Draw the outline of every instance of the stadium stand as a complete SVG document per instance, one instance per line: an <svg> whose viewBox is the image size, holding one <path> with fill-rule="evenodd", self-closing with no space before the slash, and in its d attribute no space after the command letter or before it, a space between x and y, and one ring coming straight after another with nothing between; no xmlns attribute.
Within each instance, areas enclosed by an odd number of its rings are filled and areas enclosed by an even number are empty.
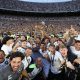
<svg viewBox="0 0 80 80"><path fill-rule="evenodd" d="M7 0L9 1L5 0L0 0L0 5L1 3L0 8L0 9L4 9L16 11L27 12L35 12L48 13L54 13L58 12L56 13L60 12L58 13L63 12L73 12L80 11L80 3L79 5L80 1L79 0L75 1L64 2L56 3L45 3L47 4L43 3L38 3L28 2L24 2L16 0Z"/></svg>
<svg viewBox="0 0 80 80"><path fill-rule="evenodd" d="M9 15L0 15L0 32L9 32L7 31L16 32L30 32L34 31L34 28L36 25L40 27L43 26L45 29L46 27L47 26L46 32L47 30L47 32L51 32L51 31L56 33L58 32L62 32L66 29L64 28L70 28L71 25L74 25L75 29L79 31L80 31L80 17L72 17L74 16L70 17L52 17L54 18L50 17L45 17L47 18L43 17L29 17L21 16L21 17ZM43 20L44 24L42 22Z"/></svg>
<svg viewBox="0 0 80 80"><path fill-rule="evenodd" d="M75 27L79 32L80 30L80 15L78 16L75 15L75 12L77 15L80 10L80 2L79 0L75 1L64 2L56 3L38 3L28 2L24 2L16 0L0 0L0 26L1 30L0 28L0 33L4 32L8 32L9 31L13 33L14 32L30 32L34 31L34 27L37 25L41 26L40 27L42 26L46 28L47 25L47 29L44 30L47 32L52 32L50 31L57 33L58 31L60 32L64 32L65 28L69 28L72 25L77 26ZM49 17L44 16L47 14ZM22 16L21 14L20 16L21 12L23 12ZM46 24L42 24L43 21ZM43 17L41 14L41 13L44 15ZM4 14L2 13L4 10ZM73 16L69 16L71 15L73 14ZM11 14L15 13L14 14L14 15ZM31 12L31 16L30 14ZM17 30L16 28L17 26ZM12 13L9 13L10 12ZM34 13L36 14L33 14ZM27 15L24 15L25 14ZM37 15L39 16L36 16Z"/></svg>

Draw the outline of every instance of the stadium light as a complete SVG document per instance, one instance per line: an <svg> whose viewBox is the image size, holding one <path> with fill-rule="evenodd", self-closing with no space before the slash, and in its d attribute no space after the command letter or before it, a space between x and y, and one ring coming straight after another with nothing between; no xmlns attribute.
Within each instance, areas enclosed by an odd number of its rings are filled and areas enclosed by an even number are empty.
<svg viewBox="0 0 80 80"><path fill-rule="evenodd" d="M71 0L19 0L19 1L32 2L43 3L47 3L58 2L62 2L73 1Z"/></svg>

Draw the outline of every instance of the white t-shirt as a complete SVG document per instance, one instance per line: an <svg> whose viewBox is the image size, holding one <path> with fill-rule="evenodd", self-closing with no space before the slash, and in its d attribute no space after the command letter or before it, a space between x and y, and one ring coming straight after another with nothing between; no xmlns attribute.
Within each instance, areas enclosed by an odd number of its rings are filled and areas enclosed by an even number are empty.
<svg viewBox="0 0 80 80"><path fill-rule="evenodd" d="M74 55L75 54L79 59L80 57L80 51L77 51L74 46L71 46L70 48Z"/></svg>
<svg viewBox="0 0 80 80"><path fill-rule="evenodd" d="M4 51L6 55L9 55L12 50L12 47L5 45L4 44L1 48L1 50L3 50Z"/></svg>
<svg viewBox="0 0 80 80"><path fill-rule="evenodd" d="M57 74L61 72L60 67L61 67L61 62L65 61L64 60L60 52L57 51L55 52L55 55L53 55L51 54L51 55L49 55L50 60L52 61L51 59L53 58L55 60L53 60L53 63L51 63L51 68L50 69L51 69L51 71L53 74ZM51 58L51 57L53 57Z"/></svg>

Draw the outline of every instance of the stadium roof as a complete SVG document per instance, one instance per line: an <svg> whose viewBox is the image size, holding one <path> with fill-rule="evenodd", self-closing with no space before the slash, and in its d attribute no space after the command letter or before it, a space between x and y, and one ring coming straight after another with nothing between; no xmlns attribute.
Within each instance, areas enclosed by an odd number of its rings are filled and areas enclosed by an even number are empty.
<svg viewBox="0 0 80 80"><path fill-rule="evenodd" d="M37 13L62 13L71 12L75 12L80 11L80 0L74 1L65 2L55 3L40 3L26 2L21 1L17 0L7 0L9 1L5 0L0 0L0 10L14 11L21 12L27 12L34 13L32 12Z"/></svg>

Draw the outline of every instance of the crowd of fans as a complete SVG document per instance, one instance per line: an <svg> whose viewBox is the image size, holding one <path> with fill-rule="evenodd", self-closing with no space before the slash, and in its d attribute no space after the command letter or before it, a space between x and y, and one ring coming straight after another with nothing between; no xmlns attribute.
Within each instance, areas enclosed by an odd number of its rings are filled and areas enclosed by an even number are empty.
<svg viewBox="0 0 80 80"><path fill-rule="evenodd" d="M37 35L37 33L34 36L30 35L18 34L16 34L13 36L9 34L3 35L0 45L0 76L0 80L80 80L80 33L78 33L78 31L74 29L72 25L71 26L71 27L64 32L62 32L58 34L52 34L46 33L41 35ZM37 32L38 32L39 27L35 27ZM41 30L44 31L43 27Z"/></svg>
<svg viewBox="0 0 80 80"><path fill-rule="evenodd" d="M49 33L53 33L54 31L54 33L65 32L65 31L68 27L68 30L72 24L76 30L78 30L79 33L80 29L80 17L32 17L18 16L3 15L0 15L0 33L4 32L8 32L8 31L12 33L23 32L28 33L26 32L30 32L32 34L34 32L36 32L35 27L36 26L39 28L43 27L41 28L43 28L45 32ZM37 29L39 32L40 34L40 29Z"/></svg>
<svg viewBox="0 0 80 80"><path fill-rule="evenodd" d="M60 12L75 12L80 10L80 3L79 5L80 1L79 0L66 2L54 3L37 3L29 2L25 2L17 0L7 0L9 1L5 0L0 0L0 5L1 3L0 8L1 9L13 10L18 11L31 12L47 12L51 13Z"/></svg>

